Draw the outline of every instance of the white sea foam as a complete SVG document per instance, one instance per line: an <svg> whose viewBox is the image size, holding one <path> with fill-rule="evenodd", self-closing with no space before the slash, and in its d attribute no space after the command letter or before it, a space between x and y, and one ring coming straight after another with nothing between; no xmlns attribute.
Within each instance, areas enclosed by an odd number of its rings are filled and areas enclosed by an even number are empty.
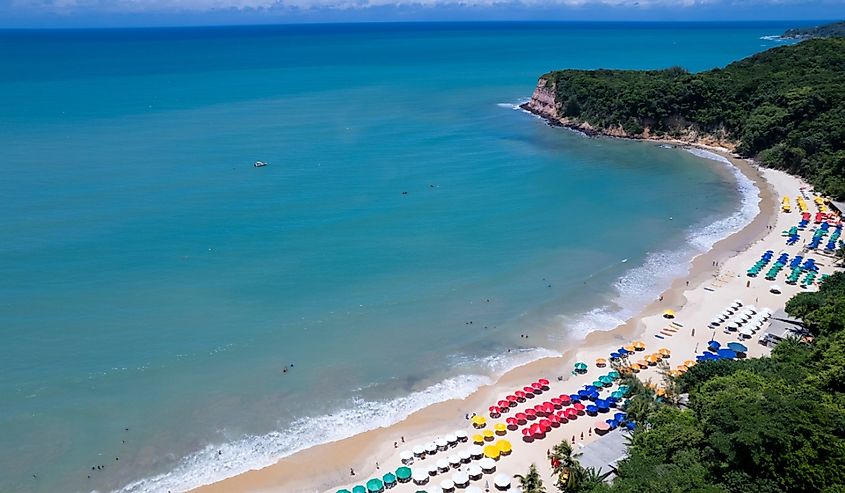
<svg viewBox="0 0 845 493"><path fill-rule="evenodd" d="M732 172L736 181L736 188L740 195L740 208L728 217L715 221L703 227L692 228L687 234L687 247L672 251L662 251L649 254L643 264L628 271L615 282L614 287L616 291L613 302L592 309L573 318L563 318L561 324L570 328L572 336L583 337L595 330L608 331L625 322L670 285L673 280L688 273L689 261L694 257L708 250L717 242L740 230L751 221L759 212L759 191L755 184L727 159L715 153L700 149L691 148L685 150L699 157L716 161L725 164Z"/></svg>
<svg viewBox="0 0 845 493"><path fill-rule="evenodd" d="M461 375L447 379L404 397L383 401L351 400L344 409L329 415L302 418L289 425L284 431L240 438L227 443L211 444L183 459L169 472L133 482L120 489L119 493L141 493L167 491L182 491L224 479L251 470L268 466L289 455L318 444L341 440L372 429L389 426L404 419L411 414L432 404L455 398L464 398L482 386L493 383L495 378L509 370L544 357L559 356L561 353L541 348L528 348L504 354L495 354L480 358L463 355L452 356L453 368L482 369L495 377L473 374ZM344 427L337 427L338 422L344 423Z"/></svg>

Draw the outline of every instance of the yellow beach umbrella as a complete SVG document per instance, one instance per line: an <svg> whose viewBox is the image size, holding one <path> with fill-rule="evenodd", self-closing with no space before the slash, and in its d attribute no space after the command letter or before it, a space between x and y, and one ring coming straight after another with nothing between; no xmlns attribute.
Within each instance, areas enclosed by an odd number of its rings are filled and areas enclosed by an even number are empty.
<svg viewBox="0 0 845 493"><path fill-rule="evenodd" d="M486 426L486 418L480 415L476 415L471 420L473 425L477 428L482 428Z"/></svg>
<svg viewBox="0 0 845 493"><path fill-rule="evenodd" d="M679 374L683 374L687 372L687 367L683 366L679 366L675 371Z"/></svg>
<svg viewBox="0 0 845 493"><path fill-rule="evenodd" d="M511 443L507 440L499 440L495 445L500 451L504 455L508 454L512 451L512 447Z"/></svg>
<svg viewBox="0 0 845 493"><path fill-rule="evenodd" d="M497 434L504 434L507 432L507 428L505 424L501 423L498 423L494 425L494 429Z"/></svg>
<svg viewBox="0 0 845 493"><path fill-rule="evenodd" d="M669 357L671 353L669 349L665 348L660 348L658 351L658 353L664 357Z"/></svg>
<svg viewBox="0 0 845 493"><path fill-rule="evenodd" d="M480 444L479 445L484 443L484 439L483 435L479 434L475 434L472 438L473 443L478 444Z"/></svg>
<svg viewBox="0 0 845 493"><path fill-rule="evenodd" d="M646 360L640 360L635 363L641 367L639 368L647 368L648 364Z"/></svg>
<svg viewBox="0 0 845 493"><path fill-rule="evenodd" d="M484 447L483 452L484 456L488 457L492 459L498 459L501 453L500 449L493 445L488 445Z"/></svg>
<svg viewBox="0 0 845 493"><path fill-rule="evenodd" d="M692 360L685 360L683 364L685 367L690 368L696 365L696 361Z"/></svg>
<svg viewBox="0 0 845 493"><path fill-rule="evenodd" d="M630 344L626 346L624 346L624 349L629 352L635 352L636 350L636 348L632 345L634 344Z"/></svg>
<svg viewBox="0 0 845 493"><path fill-rule="evenodd" d="M647 364L650 365L654 365L660 360L653 355L649 355L646 359Z"/></svg>
<svg viewBox="0 0 845 493"><path fill-rule="evenodd" d="M607 360L603 358L597 358L596 361L596 365L600 367L606 366L607 362Z"/></svg>
<svg viewBox="0 0 845 493"><path fill-rule="evenodd" d="M644 350L645 348L646 347L644 342L642 341L634 341L632 344L636 350Z"/></svg>
<svg viewBox="0 0 845 493"><path fill-rule="evenodd" d="M669 310L665 310L663 316L664 318L671 319L675 318L676 315L674 311L670 309Z"/></svg>
<svg viewBox="0 0 845 493"><path fill-rule="evenodd" d="M681 374L682 373L678 370L671 370L668 372L669 376L674 378L680 376Z"/></svg>
<svg viewBox="0 0 845 493"><path fill-rule="evenodd" d="M482 435L485 441L490 441L494 439L494 433L491 429L487 429L482 432Z"/></svg>

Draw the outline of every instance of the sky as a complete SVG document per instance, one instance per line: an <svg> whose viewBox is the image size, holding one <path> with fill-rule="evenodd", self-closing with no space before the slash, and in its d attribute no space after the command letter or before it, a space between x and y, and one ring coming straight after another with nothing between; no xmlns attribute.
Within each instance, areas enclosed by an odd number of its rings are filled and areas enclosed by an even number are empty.
<svg viewBox="0 0 845 493"><path fill-rule="evenodd" d="M119 27L297 23L316 22L365 22L507 20L619 21L738 21L771 20L808 21L845 18L845 0L0 0L0 27Z"/></svg>

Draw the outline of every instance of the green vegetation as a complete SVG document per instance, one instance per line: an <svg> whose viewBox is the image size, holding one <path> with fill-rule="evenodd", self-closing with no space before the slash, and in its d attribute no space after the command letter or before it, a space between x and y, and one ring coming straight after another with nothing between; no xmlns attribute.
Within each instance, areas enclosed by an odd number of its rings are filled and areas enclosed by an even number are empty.
<svg viewBox="0 0 845 493"><path fill-rule="evenodd" d="M642 136L647 130L651 136L679 137L693 133L734 142L740 155L758 158L764 165L800 175L819 189L839 199L845 199L845 60L845 38L809 40L796 45L774 48L731 64L724 68L693 74L678 67L657 71L603 70L566 70L552 72L543 76L549 84L554 84L559 110L563 116L605 130L621 127L630 136Z"/></svg>
<svg viewBox="0 0 845 493"><path fill-rule="evenodd" d="M805 28L795 28L785 31L781 37L784 38L796 38L800 39L811 38L845 37L845 20L824 25Z"/></svg>
<svg viewBox="0 0 845 493"><path fill-rule="evenodd" d="M845 311L845 273L836 273L823 283L818 293L802 293L790 300L788 307L790 314L805 316L816 338L811 344L788 339L777 346L770 357L746 360L720 360L699 364L674 382L690 397L686 408L657 401L645 386L638 387L626 408L630 416L636 406L640 425L632 436L628 457L619 463L617 477L610 483L584 481L579 484L568 484L559 491L587 493L698 492L774 493L779 492L845 492L845 329Z"/></svg>

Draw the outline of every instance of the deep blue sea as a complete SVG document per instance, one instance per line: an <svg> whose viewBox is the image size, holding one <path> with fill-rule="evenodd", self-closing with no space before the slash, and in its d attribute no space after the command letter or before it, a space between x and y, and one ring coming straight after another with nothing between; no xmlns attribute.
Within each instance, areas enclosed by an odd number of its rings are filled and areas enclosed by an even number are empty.
<svg viewBox="0 0 845 493"><path fill-rule="evenodd" d="M565 350L590 330L611 328L656 296L694 255L740 226L755 211L751 191L722 164L658 145L587 137L547 125L513 106L530 97L539 75L554 68L661 68L678 65L694 71L717 67L779 43L761 37L782 32L788 24L644 24L491 23L485 24L384 24L130 30L0 31L0 492L178 491L265 464L309 445L394 422L429 403L468 393L516 364Z"/></svg>

